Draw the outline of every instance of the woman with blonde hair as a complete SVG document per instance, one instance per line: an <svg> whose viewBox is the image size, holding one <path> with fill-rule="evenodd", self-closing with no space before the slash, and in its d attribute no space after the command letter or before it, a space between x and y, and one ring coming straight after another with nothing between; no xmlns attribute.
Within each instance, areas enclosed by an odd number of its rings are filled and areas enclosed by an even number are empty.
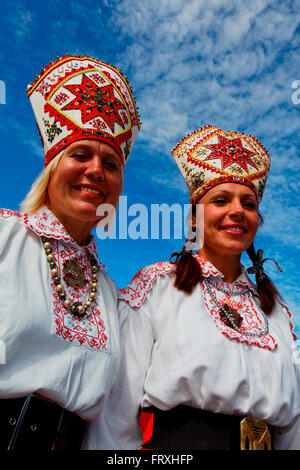
<svg viewBox="0 0 300 470"><path fill-rule="evenodd" d="M187 183L194 212L190 224L204 236L198 236L198 251L194 253L188 248L194 237L169 261L156 263L142 269L120 295L120 306L122 357L118 378L101 419L89 425L84 448L95 449L211 450L256 449L300 449L300 428L299 371L293 357L295 342L290 312L283 302L277 290L263 270L262 251L255 252L253 244L260 221L259 208L269 169L269 154L254 137L236 132L227 132L213 126L207 126L188 135L177 144L172 153ZM153 416L153 432L144 443L139 421L141 411ZM255 273L257 285L251 281L240 261L242 252L247 251L254 264L249 270ZM203 207L197 218L196 205Z"/></svg>
<svg viewBox="0 0 300 470"><path fill-rule="evenodd" d="M66 55L48 65L28 88L27 92L33 108L44 147L45 167L22 204L21 212L0 208L0 287L1 291L0 322L1 361L0 368L0 450L75 450L80 448L85 422L96 419L100 414L114 381L119 358L119 329L117 309L117 288L98 259L96 244L91 232L101 218L96 209L104 203L116 207L123 187L123 170L140 127L134 99L125 77L114 67L89 57Z"/></svg>

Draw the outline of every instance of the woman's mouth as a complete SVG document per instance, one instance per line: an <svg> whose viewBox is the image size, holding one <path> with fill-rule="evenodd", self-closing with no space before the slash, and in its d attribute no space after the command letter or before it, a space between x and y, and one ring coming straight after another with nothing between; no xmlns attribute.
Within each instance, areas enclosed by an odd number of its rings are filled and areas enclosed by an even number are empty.
<svg viewBox="0 0 300 470"><path fill-rule="evenodd" d="M236 235L240 235L246 233L247 231L246 227L243 225L238 224L234 224L234 225L229 224L221 227L220 226L220 230L224 231L227 233Z"/></svg>
<svg viewBox="0 0 300 470"><path fill-rule="evenodd" d="M86 194L86 193L91 197L97 198L99 197L103 197L104 195L104 194L101 190L91 186L82 185L78 185L74 187L81 192Z"/></svg>

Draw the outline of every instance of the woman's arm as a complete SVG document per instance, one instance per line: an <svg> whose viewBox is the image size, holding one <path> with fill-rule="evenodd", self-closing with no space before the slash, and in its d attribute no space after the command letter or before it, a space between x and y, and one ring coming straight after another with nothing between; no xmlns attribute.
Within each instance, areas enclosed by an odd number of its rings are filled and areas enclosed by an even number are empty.
<svg viewBox="0 0 300 470"><path fill-rule="evenodd" d="M116 382L100 417L96 422L89 424L83 444L83 449L114 449L118 450L129 449L138 449L142 444L142 435L139 425L139 413L144 391L144 382L150 362L154 338L146 301L138 308L131 308L124 301L120 301L120 318L125 317L121 329L121 357Z"/></svg>
<svg viewBox="0 0 300 470"><path fill-rule="evenodd" d="M274 437L273 441L274 449L277 450L300 450L300 415L288 426L283 428L276 428Z"/></svg>

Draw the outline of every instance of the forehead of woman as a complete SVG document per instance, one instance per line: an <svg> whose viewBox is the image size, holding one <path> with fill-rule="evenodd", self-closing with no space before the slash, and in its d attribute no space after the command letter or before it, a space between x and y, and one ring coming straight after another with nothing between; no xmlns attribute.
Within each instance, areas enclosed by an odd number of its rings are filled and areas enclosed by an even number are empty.
<svg viewBox="0 0 300 470"><path fill-rule="evenodd" d="M248 197L257 201L257 197L254 191L247 185L233 182L227 183L222 183L215 186L205 193L199 201L200 203L205 201L216 195L221 194L227 195L231 197Z"/></svg>
<svg viewBox="0 0 300 470"><path fill-rule="evenodd" d="M80 149L88 151L92 153L96 153L109 155L113 156L119 160L121 160L116 150L110 145L104 142L94 139L83 139L74 142L67 146L63 153L65 154L69 154L75 150L80 150Z"/></svg>

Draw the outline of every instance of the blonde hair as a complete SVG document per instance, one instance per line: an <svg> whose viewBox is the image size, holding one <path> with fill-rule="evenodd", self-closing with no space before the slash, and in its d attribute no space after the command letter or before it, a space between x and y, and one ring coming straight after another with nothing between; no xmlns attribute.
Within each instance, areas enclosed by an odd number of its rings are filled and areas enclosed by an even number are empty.
<svg viewBox="0 0 300 470"><path fill-rule="evenodd" d="M20 205L20 211L26 213L31 214L37 212L43 205L47 204L48 200L48 193L47 189L51 176L55 170L63 154L62 150L46 167L39 175L34 182L30 190Z"/></svg>

